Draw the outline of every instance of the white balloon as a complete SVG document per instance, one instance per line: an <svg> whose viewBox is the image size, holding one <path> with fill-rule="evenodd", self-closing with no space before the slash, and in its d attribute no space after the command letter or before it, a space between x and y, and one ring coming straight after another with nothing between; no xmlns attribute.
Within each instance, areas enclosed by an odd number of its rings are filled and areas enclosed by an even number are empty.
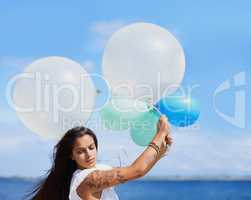
<svg viewBox="0 0 251 200"><path fill-rule="evenodd" d="M180 84L183 78L185 70L185 57L182 47L172 34L162 27L148 23L135 23L120 29L112 35L107 44L104 51L102 64L104 76L111 86L112 94L116 96L124 96L136 98L140 100L146 101L152 104L157 102L162 97L174 92Z"/></svg>
<svg viewBox="0 0 251 200"><path fill-rule="evenodd" d="M18 116L25 126L30 129L35 133L45 138L59 138L70 128L84 124L89 118L92 112L94 106L96 91L93 83L90 77L81 65L70 59L62 57L46 57L37 60L30 64L24 71L24 73L19 75L15 82L12 99Z"/></svg>

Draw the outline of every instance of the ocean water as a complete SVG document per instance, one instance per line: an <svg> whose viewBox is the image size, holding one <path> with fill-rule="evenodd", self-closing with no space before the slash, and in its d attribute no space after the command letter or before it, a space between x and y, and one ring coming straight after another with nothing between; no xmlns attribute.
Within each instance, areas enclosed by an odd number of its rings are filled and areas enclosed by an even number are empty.
<svg viewBox="0 0 251 200"><path fill-rule="evenodd" d="M203 200L251 200L251 181L132 181L118 186L114 189L117 191L120 200ZM34 182L17 178L0 178L0 200L21 200L24 193L30 188L34 185Z"/></svg>

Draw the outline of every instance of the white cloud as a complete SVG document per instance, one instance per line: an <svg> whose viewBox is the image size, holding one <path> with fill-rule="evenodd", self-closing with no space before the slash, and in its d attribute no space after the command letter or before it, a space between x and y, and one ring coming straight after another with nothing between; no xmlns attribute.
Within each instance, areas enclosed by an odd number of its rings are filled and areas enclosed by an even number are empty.
<svg viewBox="0 0 251 200"><path fill-rule="evenodd" d="M244 176L247 175L251 175L251 171L250 167L251 163L251 140L251 136L238 135L234 136L220 135L221 134L216 135L215 133L210 135L208 134L197 133L189 134L180 134L176 133L174 136L174 143L170 152L168 156L163 159L156 167L151 174L160 176L177 175L200 175L204 176L231 175L240 175Z"/></svg>
<svg viewBox="0 0 251 200"><path fill-rule="evenodd" d="M34 142L34 138L33 137L25 136L20 134L18 137L17 135L11 136L11 135L3 137L1 134L0 139L0 152L3 153L14 153L18 150L22 148L24 146Z"/></svg>
<svg viewBox="0 0 251 200"><path fill-rule="evenodd" d="M126 24L123 21L119 20L114 20L112 21L103 21L97 22L91 25L90 30L91 31L98 34L103 36L108 37L113 33Z"/></svg>
<svg viewBox="0 0 251 200"><path fill-rule="evenodd" d="M44 173L45 170L49 169L50 165L50 161L52 153L53 143L52 141L45 141L41 138L30 131L26 128L20 124L21 125L13 124L0 124L1 129L0 130L0 160L4 161L4 165L0 165L0 176L25 176L29 177L31 176L35 177L40 176ZM31 167L28 163L32 163Z"/></svg>
<svg viewBox="0 0 251 200"><path fill-rule="evenodd" d="M28 64L32 62L33 59L31 58L22 58L14 57L2 56L4 57L0 57L0 67L8 67L23 68L28 65Z"/></svg>
<svg viewBox="0 0 251 200"><path fill-rule="evenodd" d="M90 29L89 29L93 36L94 37L90 45L91 46L91 50L96 51L102 51L104 48L106 43L113 33L125 25L127 24L123 21L119 20L113 20L111 21L101 21L93 23L90 27Z"/></svg>
<svg viewBox="0 0 251 200"><path fill-rule="evenodd" d="M14 154L20 151L20 149L27 148L33 148L35 143L38 144L43 144L48 143L48 145L50 141L39 137L38 135L33 133L32 131L27 128L19 121L18 121L14 123L0 123L0 128L1 126L0 133L0 153L4 153L8 152L9 153ZM32 149L30 149L31 151L32 153Z"/></svg>

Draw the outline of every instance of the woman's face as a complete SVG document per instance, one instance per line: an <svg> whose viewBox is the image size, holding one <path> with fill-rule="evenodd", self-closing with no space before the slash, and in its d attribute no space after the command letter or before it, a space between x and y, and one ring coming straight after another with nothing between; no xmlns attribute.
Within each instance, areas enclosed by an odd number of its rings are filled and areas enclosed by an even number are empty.
<svg viewBox="0 0 251 200"><path fill-rule="evenodd" d="M84 136L77 138L75 141L72 152L72 160L74 160L76 162L79 169L90 168L95 166L96 165L96 161L97 151L93 138L89 135L84 135Z"/></svg>

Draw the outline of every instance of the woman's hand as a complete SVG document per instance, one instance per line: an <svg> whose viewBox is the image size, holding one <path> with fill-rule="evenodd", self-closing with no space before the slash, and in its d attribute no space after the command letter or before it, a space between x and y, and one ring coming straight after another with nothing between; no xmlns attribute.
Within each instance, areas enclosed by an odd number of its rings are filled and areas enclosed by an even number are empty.
<svg viewBox="0 0 251 200"><path fill-rule="evenodd" d="M166 117L163 115L162 115L159 120L157 124L157 132L153 140L153 142L154 142L159 146L160 150L160 157L164 156L164 155L167 151L169 146L172 145L172 139L170 133L170 127Z"/></svg>

